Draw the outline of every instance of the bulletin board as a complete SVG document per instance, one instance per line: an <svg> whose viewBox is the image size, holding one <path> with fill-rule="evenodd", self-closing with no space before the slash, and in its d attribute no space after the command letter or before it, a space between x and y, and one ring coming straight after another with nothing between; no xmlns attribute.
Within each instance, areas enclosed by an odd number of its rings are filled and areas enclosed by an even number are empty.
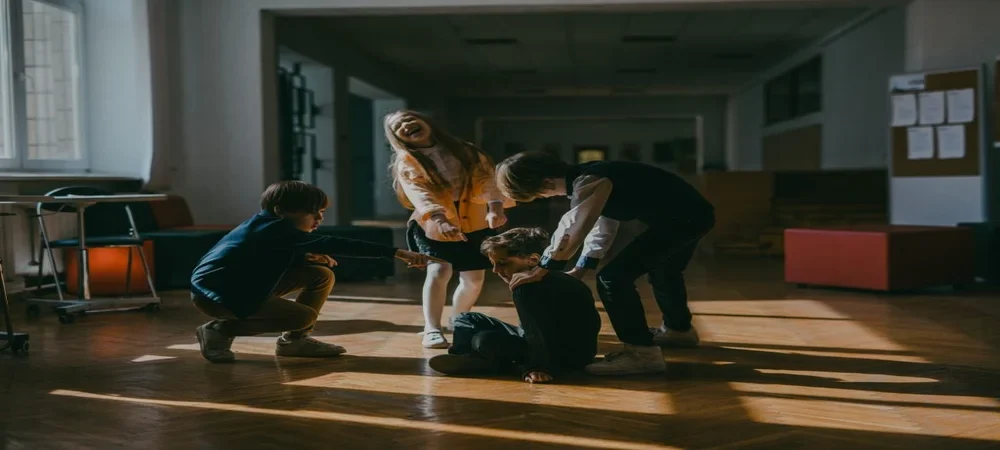
<svg viewBox="0 0 1000 450"><path fill-rule="evenodd" d="M981 159L984 121L982 70L978 68L961 69L898 75L890 77L890 139L893 177L930 177L977 176L981 174Z"/></svg>

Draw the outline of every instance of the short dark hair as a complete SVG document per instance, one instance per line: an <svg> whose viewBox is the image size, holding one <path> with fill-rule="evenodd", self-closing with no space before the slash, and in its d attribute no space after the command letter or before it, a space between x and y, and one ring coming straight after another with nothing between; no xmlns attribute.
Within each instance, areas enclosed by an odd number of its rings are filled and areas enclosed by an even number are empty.
<svg viewBox="0 0 1000 450"><path fill-rule="evenodd" d="M536 227L528 228L522 227L520 228L514 228L498 235L489 237L484 240L480 248L482 253L487 256L499 250L505 250L509 256L522 257L528 257L534 254L539 254L543 253L549 243L549 235L544 229Z"/></svg>
<svg viewBox="0 0 1000 450"><path fill-rule="evenodd" d="M261 196L261 208L274 214L278 208L283 212L296 213L314 213L329 206L328 197L322 190L310 184L300 181L280 181L270 185Z"/></svg>
<svg viewBox="0 0 1000 450"><path fill-rule="evenodd" d="M565 177L570 165L557 157L547 152L535 151L528 151L519 153L500 162L496 168L497 186L504 195L516 201L523 202L529 202L537 198L545 190L545 180Z"/></svg>

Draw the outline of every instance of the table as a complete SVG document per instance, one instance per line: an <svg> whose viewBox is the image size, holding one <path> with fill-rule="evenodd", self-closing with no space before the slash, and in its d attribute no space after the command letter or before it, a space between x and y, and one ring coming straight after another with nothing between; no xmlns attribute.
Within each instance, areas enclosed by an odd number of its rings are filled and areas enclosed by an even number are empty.
<svg viewBox="0 0 1000 450"><path fill-rule="evenodd" d="M40 304L49 304L60 313L60 323L73 323L74 315L89 311L127 309L142 307L159 307L160 299L150 280L151 296L91 299L90 290L88 256L86 244L85 221L85 209L99 203L123 203L157 201L164 201L168 197L163 194L114 194L112 195L79 195L57 196L12 196L30 198L32 203L51 203L72 204L76 210L78 233L80 262L79 267L80 292L78 300L33 298L28 298L29 308L38 308ZM1 205L6 197L0 195ZM147 268L147 278L151 277Z"/></svg>

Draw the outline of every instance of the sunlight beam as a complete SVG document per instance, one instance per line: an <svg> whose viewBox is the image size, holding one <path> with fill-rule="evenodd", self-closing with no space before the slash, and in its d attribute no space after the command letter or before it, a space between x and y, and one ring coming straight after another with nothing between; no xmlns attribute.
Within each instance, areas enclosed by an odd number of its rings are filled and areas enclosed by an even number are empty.
<svg viewBox="0 0 1000 450"><path fill-rule="evenodd" d="M442 432L482 437L587 448L634 450L680 450L676 447L647 443L573 436L517 430L508 430L474 426L429 422L406 419L320 411L300 410L280 410L219 403L147 399L99 394L68 390L52 390L51 395L97 400L102 400L136 404L192 408L287 417L324 420L378 427L396 428L432 432Z"/></svg>
<svg viewBox="0 0 1000 450"><path fill-rule="evenodd" d="M582 408L609 411L661 415L676 414L676 410L668 393L585 386L572 386L555 384L526 386L523 381L505 381L465 378L458 384L454 378L350 372L338 372L309 379L287 383L289 385L341 389L370 392L429 396L574 408Z"/></svg>

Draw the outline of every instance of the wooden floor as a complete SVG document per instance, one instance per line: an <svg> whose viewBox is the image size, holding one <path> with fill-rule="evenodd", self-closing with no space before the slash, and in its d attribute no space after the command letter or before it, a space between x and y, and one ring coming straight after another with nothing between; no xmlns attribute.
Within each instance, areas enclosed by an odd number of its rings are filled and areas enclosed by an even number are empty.
<svg viewBox="0 0 1000 450"><path fill-rule="evenodd" d="M0 449L203 449L216 448L349 449L462 449L585 448L612 449L717 448L841 449L846 448L964 449L1000 447L1000 296L980 293L881 296L854 292L793 289L782 284L778 262L754 261L698 264L689 271L693 308L705 345L698 349L665 352L669 367L667 375L618 378L573 377L559 384L531 386L514 379L445 378L427 369L426 359L442 351L420 348L419 278L402 277L385 284L341 284L324 310L315 336L346 346L350 355L331 360L275 359L272 336L236 340L237 364L216 366L201 359L193 331L203 321L183 293L168 293L160 313L128 312L88 316L71 325L60 325L52 314L28 323L16 306L15 324L32 335L32 354L23 358L0 354ZM507 290L492 276L478 310L515 322ZM605 318L602 351L615 348L615 339Z"/></svg>

